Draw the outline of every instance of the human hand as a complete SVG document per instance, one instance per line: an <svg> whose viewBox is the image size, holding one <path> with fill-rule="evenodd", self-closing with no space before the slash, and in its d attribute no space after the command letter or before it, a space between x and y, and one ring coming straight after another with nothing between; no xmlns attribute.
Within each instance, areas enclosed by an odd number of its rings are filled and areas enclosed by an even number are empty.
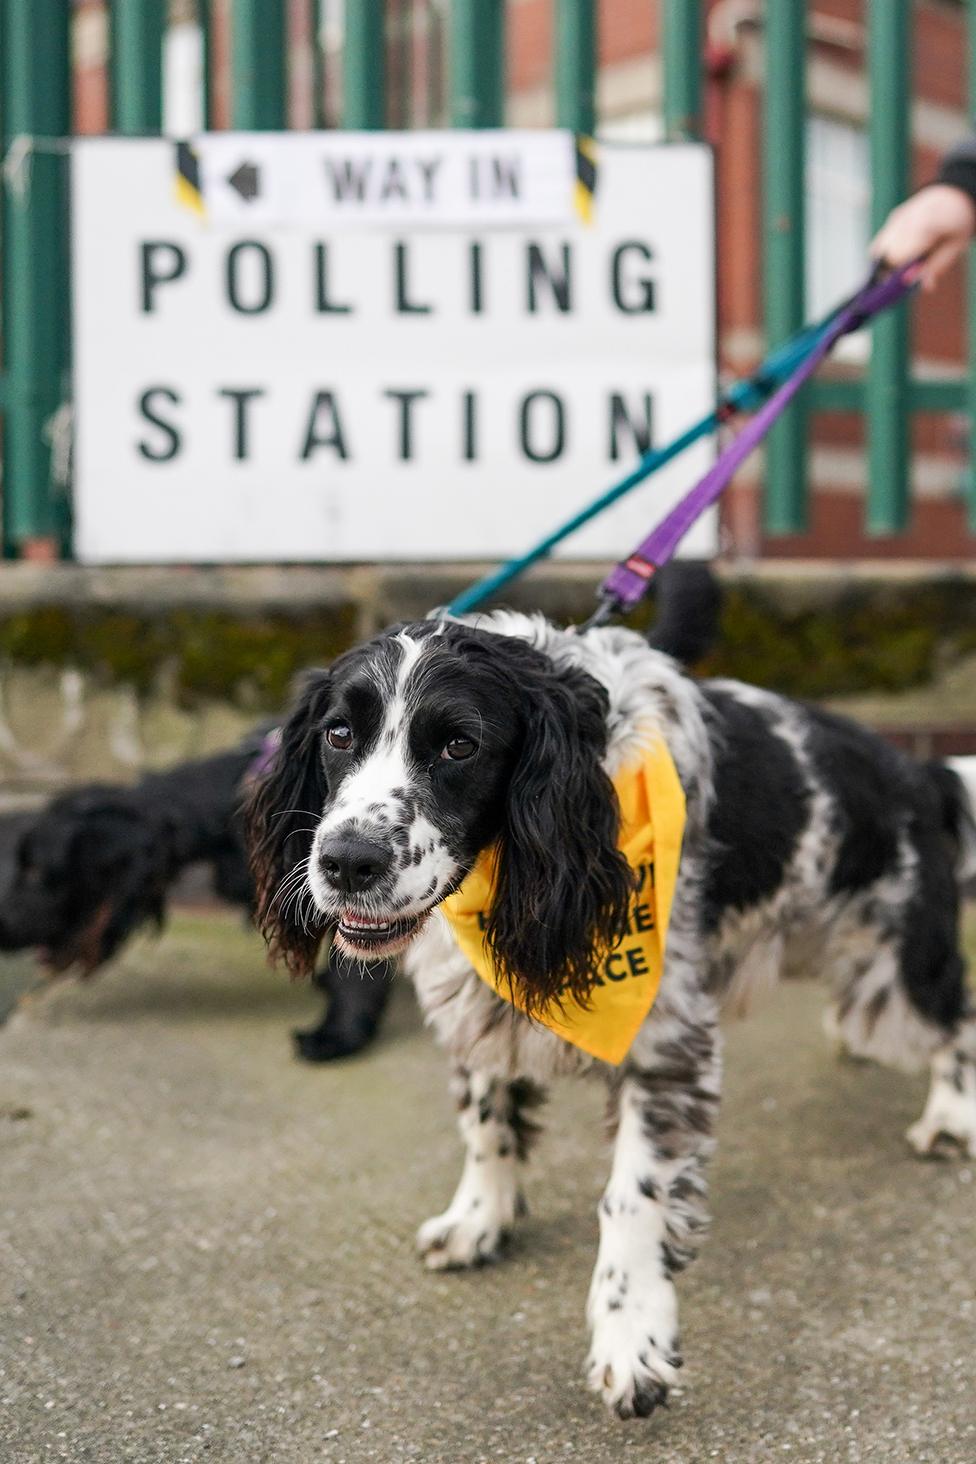
<svg viewBox="0 0 976 1464"><path fill-rule="evenodd" d="M870 257L892 268L898 268L924 255L917 277L925 291L932 291L939 279L963 252L976 231L976 205L964 191L951 185L936 183L922 189L892 211L870 245Z"/></svg>

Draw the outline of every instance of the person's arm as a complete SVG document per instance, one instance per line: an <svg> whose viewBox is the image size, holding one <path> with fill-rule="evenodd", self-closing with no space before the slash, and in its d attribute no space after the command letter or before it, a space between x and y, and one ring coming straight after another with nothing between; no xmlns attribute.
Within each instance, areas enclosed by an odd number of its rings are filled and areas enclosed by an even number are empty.
<svg viewBox="0 0 976 1464"><path fill-rule="evenodd" d="M932 290L940 278L964 251L976 230L976 137L975 133L954 147L944 159L936 182L922 189L891 212L870 246L871 257L895 269L924 255L925 260L918 273L924 290Z"/></svg>

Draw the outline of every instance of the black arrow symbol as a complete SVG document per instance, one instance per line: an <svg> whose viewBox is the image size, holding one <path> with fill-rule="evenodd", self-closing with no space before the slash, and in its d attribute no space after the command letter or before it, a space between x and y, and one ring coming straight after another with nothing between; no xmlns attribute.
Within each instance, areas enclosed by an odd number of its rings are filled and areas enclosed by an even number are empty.
<svg viewBox="0 0 976 1464"><path fill-rule="evenodd" d="M260 190L258 166L250 162L242 162L233 173L229 175L227 180L245 202L249 202L259 195Z"/></svg>

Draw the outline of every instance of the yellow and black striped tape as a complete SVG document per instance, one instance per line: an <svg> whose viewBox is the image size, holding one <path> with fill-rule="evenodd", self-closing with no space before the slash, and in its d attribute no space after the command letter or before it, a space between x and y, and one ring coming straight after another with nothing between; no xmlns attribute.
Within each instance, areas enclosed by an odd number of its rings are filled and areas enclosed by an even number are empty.
<svg viewBox="0 0 976 1464"><path fill-rule="evenodd" d="M174 191L178 203L200 217L204 217L206 212L200 178L199 158L191 143L183 140L176 143L176 173L174 183Z"/></svg>
<svg viewBox="0 0 976 1464"><path fill-rule="evenodd" d="M589 224L593 223L594 201L597 183L597 144L593 137L583 134L576 134L575 146L576 177L574 191L574 201L577 212L583 223Z"/></svg>

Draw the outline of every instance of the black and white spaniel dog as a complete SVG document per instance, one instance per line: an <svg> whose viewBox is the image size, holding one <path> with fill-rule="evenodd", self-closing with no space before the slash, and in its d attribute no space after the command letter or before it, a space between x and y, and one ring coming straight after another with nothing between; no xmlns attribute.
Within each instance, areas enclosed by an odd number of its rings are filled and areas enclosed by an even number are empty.
<svg viewBox="0 0 976 1464"><path fill-rule="evenodd" d="M853 1053L892 1064L931 1064L931 1096L907 1139L923 1155L946 1139L976 1157L976 1018L967 998L957 932L958 876L972 861L975 828L963 776L944 765L919 765L846 720L736 682L693 680L627 628L562 631L540 617L501 612L463 621L434 620L395 627L311 676L285 728L274 764L254 790L250 821L260 920L274 950L295 970L309 970L325 932L365 964L401 953L428 1021L450 1052L466 1157L460 1184L446 1211L420 1226L418 1246L430 1268L470 1266L493 1258L521 1212L518 1168L530 1145L546 1079L599 1065L497 996L464 959L439 908L487 846L498 848L498 876L486 934L497 962L533 1011L560 989L588 993L597 957L620 931L633 879L616 846L617 810L610 776L639 756L649 738L665 738L686 796L687 818L660 993L623 1064L605 1069L616 1135L610 1178L599 1208L600 1242L589 1298L589 1382L619 1417L645 1416L664 1400L681 1364L674 1277L691 1261L706 1223L705 1165L711 1153L720 1088L719 1008L782 970L828 971L833 983L832 1028Z"/></svg>

